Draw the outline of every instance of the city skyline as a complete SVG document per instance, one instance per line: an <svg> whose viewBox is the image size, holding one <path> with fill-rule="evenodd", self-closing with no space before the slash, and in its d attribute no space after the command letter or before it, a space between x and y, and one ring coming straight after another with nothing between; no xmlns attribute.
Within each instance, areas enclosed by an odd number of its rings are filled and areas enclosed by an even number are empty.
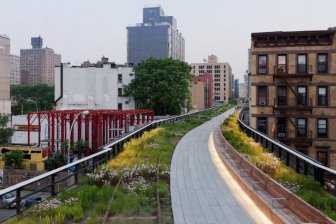
<svg viewBox="0 0 336 224"><path fill-rule="evenodd" d="M336 25L332 10L336 7L336 2L329 0L325 0L323 6L311 0L286 1L273 1L260 0L251 2L239 1L234 2L213 0L205 1L198 0L192 1L188 0L182 2L174 0L150 1L135 1L127 0L120 2L111 2L103 0L97 1L93 4L89 1L75 1L67 2L62 0L57 4L36 0L25 2L17 0L4 0L0 9L0 33L9 36L11 40L11 54L19 55L19 49L25 49L30 46L30 36L44 36L44 47L50 46L57 52L63 55L64 61L77 65L86 60L94 61L104 55L117 63L125 63L127 59L127 26L135 24L142 19L142 7L161 5L167 15L171 15L177 18L179 31L184 34L186 50L186 62L193 63L201 61L209 55L215 54L223 61L230 63L236 78L242 82L244 72L247 68L247 50L250 46L251 32L306 30L325 30Z"/></svg>

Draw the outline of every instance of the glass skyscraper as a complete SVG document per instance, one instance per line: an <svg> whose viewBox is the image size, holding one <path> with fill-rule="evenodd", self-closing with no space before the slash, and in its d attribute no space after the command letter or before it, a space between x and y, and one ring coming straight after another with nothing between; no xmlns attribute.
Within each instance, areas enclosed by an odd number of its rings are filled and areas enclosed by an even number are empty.
<svg viewBox="0 0 336 224"><path fill-rule="evenodd" d="M176 19L172 16L165 16L161 7L143 8L143 23L140 23L135 26L131 26L127 27L128 34L127 41L127 62L136 65L146 59L151 57L160 58L170 57L184 61L185 57L185 50L184 39L181 33L177 29L177 24Z"/></svg>

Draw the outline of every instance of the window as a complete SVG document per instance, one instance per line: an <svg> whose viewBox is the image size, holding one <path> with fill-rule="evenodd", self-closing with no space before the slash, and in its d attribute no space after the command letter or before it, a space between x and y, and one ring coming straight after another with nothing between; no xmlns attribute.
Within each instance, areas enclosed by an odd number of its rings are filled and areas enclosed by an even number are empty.
<svg viewBox="0 0 336 224"><path fill-rule="evenodd" d="M118 74L118 83L122 83L122 74Z"/></svg>
<svg viewBox="0 0 336 224"><path fill-rule="evenodd" d="M305 54L298 54L297 59L297 73L299 74L303 74L307 73L307 55Z"/></svg>
<svg viewBox="0 0 336 224"><path fill-rule="evenodd" d="M257 130L263 133L267 134L267 118L265 117L258 117L257 120Z"/></svg>
<svg viewBox="0 0 336 224"><path fill-rule="evenodd" d="M287 87L285 86L278 86L277 91L277 106L282 106L282 107L287 105Z"/></svg>
<svg viewBox="0 0 336 224"><path fill-rule="evenodd" d="M204 69L204 66L199 66L199 69Z"/></svg>
<svg viewBox="0 0 336 224"><path fill-rule="evenodd" d="M277 73L280 74L286 74L287 72L287 56L285 55L277 55Z"/></svg>
<svg viewBox="0 0 336 224"><path fill-rule="evenodd" d="M219 96L215 96L215 100L219 101L220 99L220 97Z"/></svg>
<svg viewBox="0 0 336 224"><path fill-rule="evenodd" d="M257 89L258 87L257 92L257 100L258 98L257 104L260 106L265 106L267 103L267 86L258 86Z"/></svg>
<svg viewBox="0 0 336 224"><path fill-rule="evenodd" d="M327 106L328 104L328 87L326 86L319 86L318 89L318 106Z"/></svg>
<svg viewBox="0 0 336 224"><path fill-rule="evenodd" d="M297 121L297 137L307 137L307 119L305 118L298 118Z"/></svg>
<svg viewBox="0 0 336 224"><path fill-rule="evenodd" d="M300 105L307 105L307 87L305 86L298 86L297 93L298 93L297 104Z"/></svg>
<svg viewBox="0 0 336 224"><path fill-rule="evenodd" d="M257 67L258 74L267 74L267 56L265 55L259 55L258 58L258 69Z"/></svg>
<svg viewBox="0 0 336 224"><path fill-rule="evenodd" d="M327 119L325 118L319 118L321 119L317 119L317 137L320 138L326 138L328 137L328 133L327 129L328 131Z"/></svg>
<svg viewBox="0 0 336 224"><path fill-rule="evenodd" d="M122 103L118 103L118 110L122 110Z"/></svg>
<svg viewBox="0 0 336 224"><path fill-rule="evenodd" d="M325 147L316 147L317 154L317 158L315 158L325 166L328 166L328 151L329 149Z"/></svg>
<svg viewBox="0 0 336 224"><path fill-rule="evenodd" d="M317 57L317 65L318 73L327 73L328 71L328 55L326 54L318 54Z"/></svg>
<svg viewBox="0 0 336 224"><path fill-rule="evenodd" d="M122 88L118 88L118 96L121 97L122 97Z"/></svg>
<svg viewBox="0 0 336 224"><path fill-rule="evenodd" d="M286 137L286 118L277 118L277 137L282 138Z"/></svg>
<svg viewBox="0 0 336 224"><path fill-rule="evenodd" d="M199 74L203 74L204 72L204 70L199 70Z"/></svg>

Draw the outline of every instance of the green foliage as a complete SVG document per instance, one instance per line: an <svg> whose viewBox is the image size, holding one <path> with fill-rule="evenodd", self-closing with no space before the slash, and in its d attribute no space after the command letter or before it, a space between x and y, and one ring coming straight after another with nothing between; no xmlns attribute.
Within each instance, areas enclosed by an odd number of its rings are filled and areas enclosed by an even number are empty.
<svg viewBox="0 0 336 224"><path fill-rule="evenodd" d="M55 160L50 158L49 158L44 162L45 164L45 168L47 171L51 171L51 170L55 169Z"/></svg>
<svg viewBox="0 0 336 224"><path fill-rule="evenodd" d="M24 153L20 150L16 150L8 152L3 155L3 159L5 163L5 166L17 168L23 168L23 163Z"/></svg>
<svg viewBox="0 0 336 224"><path fill-rule="evenodd" d="M39 111L44 110L44 111L51 110L53 106L54 100L54 87L49 86L45 84L39 84L35 85L11 85L11 98L15 103L12 104L12 112L14 115L18 115L22 113L25 114L28 112L36 111L36 106Z"/></svg>
<svg viewBox="0 0 336 224"><path fill-rule="evenodd" d="M190 66L184 62L170 58L161 59L149 58L138 65L135 69L135 77L128 86L125 86L123 95L133 97L135 101L142 109L153 109L157 115L180 114L183 108L190 108L190 95L189 91L190 81Z"/></svg>
<svg viewBox="0 0 336 224"><path fill-rule="evenodd" d="M135 166L150 165L155 168L149 172L145 173L141 171L137 172L146 180L147 187L145 189L139 182L133 192L120 186L117 190L109 211L111 215L115 215L113 223L129 223L125 217L134 216L155 216L157 211L156 191L158 190L160 197L167 201L169 208L166 217L165 223L172 223L171 217L171 213L169 181L169 169L173 153L177 143L186 133L200 124L232 107L232 104L228 106L217 108L201 116L180 121L175 123L165 124L158 128L149 132L145 132L140 138L132 140L124 145L124 150L116 157L109 162L110 171L117 171L119 173L124 168L134 168ZM108 203L111 198L114 191L116 183L109 184L105 184L100 187L92 185L88 178L82 178L78 187L66 190L61 193L60 198L62 205L56 209L47 210L43 215L43 220L41 220L38 214L34 211L27 213L15 223L22 223L22 221L29 220L33 223L51 223L70 223L74 222L91 223L100 223L104 214L108 208ZM156 183L156 169L159 156L160 157L159 176L159 181ZM76 198L74 204L69 204L63 203L72 198ZM131 223L147 223L152 221L135 220ZM131 157L132 161L129 167L128 166ZM85 214L84 211L91 211ZM100 166L97 170L102 169Z"/></svg>
<svg viewBox="0 0 336 224"><path fill-rule="evenodd" d="M0 144L2 144L7 143L9 136L10 138L13 134L13 129L9 128L7 128L7 125L9 120L9 116L5 115L0 115Z"/></svg>

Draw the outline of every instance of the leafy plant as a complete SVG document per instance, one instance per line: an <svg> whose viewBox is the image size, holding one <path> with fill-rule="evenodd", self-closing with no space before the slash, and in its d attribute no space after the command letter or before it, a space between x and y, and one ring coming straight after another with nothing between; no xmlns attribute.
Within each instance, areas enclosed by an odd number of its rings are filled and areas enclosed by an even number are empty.
<svg viewBox="0 0 336 224"><path fill-rule="evenodd" d="M18 168L19 169L23 168L23 163L24 155L23 151L19 150L15 150L13 151L9 151L11 152L4 153L3 157L4 163L5 161L5 166L10 167Z"/></svg>
<svg viewBox="0 0 336 224"><path fill-rule="evenodd" d="M0 115L0 144L3 144L8 142L9 136L10 138L13 134L13 129L7 127L7 125L9 121L9 116L7 115Z"/></svg>

